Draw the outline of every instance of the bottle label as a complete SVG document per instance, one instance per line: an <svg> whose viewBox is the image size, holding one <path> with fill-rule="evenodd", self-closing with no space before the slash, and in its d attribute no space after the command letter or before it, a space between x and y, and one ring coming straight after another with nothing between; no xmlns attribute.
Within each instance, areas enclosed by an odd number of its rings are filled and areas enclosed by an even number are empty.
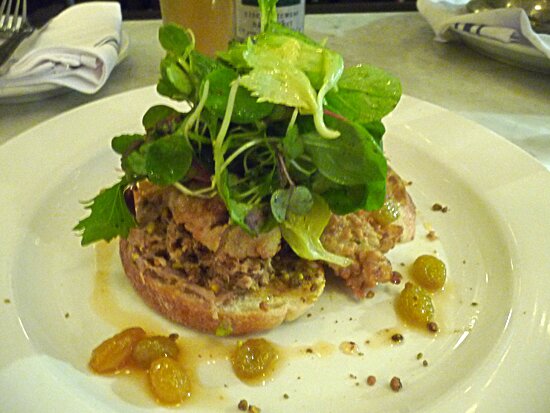
<svg viewBox="0 0 550 413"><path fill-rule="evenodd" d="M257 0L235 0L235 36L236 40L241 41L252 35L259 33L261 28L260 21L260 12ZM278 22L294 30L303 31L304 27L305 9L305 0L279 0L277 3Z"/></svg>

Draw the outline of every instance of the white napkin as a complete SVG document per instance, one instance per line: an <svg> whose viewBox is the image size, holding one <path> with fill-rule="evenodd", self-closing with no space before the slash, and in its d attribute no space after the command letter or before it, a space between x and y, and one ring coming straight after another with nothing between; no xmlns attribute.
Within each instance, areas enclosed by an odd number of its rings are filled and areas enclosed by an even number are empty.
<svg viewBox="0 0 550 413"><path fill-rule="evenodd" d="M40 30L35 33L20 46L8 64L9 68L0 78L0 88L28 86L47 83L61 85L88 94L96 93L106 82L112 70L116 66L121 42L121 11L119 2L86 2L67 8Z"/></svg>
<svg viewBox="0 0 550 413"><path fill-rule="evenodd" d="M465 6L469 0L417 0L417 7L419 11L426 19L436 34L436 41L450 41L457 38L453 30L465 31L469 33L487 37L507 43L514 42L532 46L540 51L550 59L550 35L537 33L533 31L527 15L523 9L515 8L496 9L477 13L469 13Z"/></svg>

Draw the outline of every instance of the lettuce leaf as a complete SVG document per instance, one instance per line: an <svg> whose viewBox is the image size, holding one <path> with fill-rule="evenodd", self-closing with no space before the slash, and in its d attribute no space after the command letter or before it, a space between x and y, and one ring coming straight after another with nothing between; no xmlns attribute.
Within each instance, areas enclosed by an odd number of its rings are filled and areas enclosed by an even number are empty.
<svg viewBox="0 0 550 413"><path fill-rule="evenodd" d="M281 223L281 234L296 254L302 258L309 260L321 260L341 266L346 266L352 263L351 259L327 251L321 243L320 238L331 216L331 212L325 201L319 195L314 195L313 200L313 204L310 210L307 214L299 215L289 210L285 221Z"/></svg>

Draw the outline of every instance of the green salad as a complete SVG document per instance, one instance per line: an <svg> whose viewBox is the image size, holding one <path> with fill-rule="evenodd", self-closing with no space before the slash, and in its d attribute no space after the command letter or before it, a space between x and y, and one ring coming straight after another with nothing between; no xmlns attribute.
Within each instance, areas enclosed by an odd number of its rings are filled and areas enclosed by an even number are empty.
<svg viewBox="0 0 550 413"><path fill-rule="evenodd" d="M159 40L166 53L160 65L160 79L157 86L158 93L176 101L187 101L191 109L186 114L164 105L152 106L143 117L144 133L115 136L112 141L112 149L121 156L121 165L124 175L111 187L103 190L85 206L91 213L74 227L82 236L82 244L128 236L129 230L138 224L125 199L125 191L144 179L161 186L173 185L185 194L198 197L221 197L227 208L232 222L251 234L265 232L278 225L285 240L300 258L322 260L343 266L349 264L349 259L326 251L319 239L331 215L378 209L385 203L387 165L382 146L382 139L385 129L381 121L397 104L402 93L399 80L384 71L369 65L346 67L341 55L304 35L277 23L276 0L260 0L261 17L261 33L241 43L235 42L212 58L195 51L193 32L173 24L161 26Z"/></svg>

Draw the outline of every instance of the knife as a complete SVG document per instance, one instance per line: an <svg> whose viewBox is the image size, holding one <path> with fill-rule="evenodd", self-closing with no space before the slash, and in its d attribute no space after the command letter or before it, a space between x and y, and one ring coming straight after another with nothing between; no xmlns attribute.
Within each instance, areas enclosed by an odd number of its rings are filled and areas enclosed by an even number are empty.
<svg viewBox="0 0 550 413"><path fill-rule="evenodd" d="M4 65L23 41L36 31L43 27L65 7L62 6L54 6L38 9L23 25L20 29L0 45L0 75L4 74L8 71L10 64Z"/></svg>

